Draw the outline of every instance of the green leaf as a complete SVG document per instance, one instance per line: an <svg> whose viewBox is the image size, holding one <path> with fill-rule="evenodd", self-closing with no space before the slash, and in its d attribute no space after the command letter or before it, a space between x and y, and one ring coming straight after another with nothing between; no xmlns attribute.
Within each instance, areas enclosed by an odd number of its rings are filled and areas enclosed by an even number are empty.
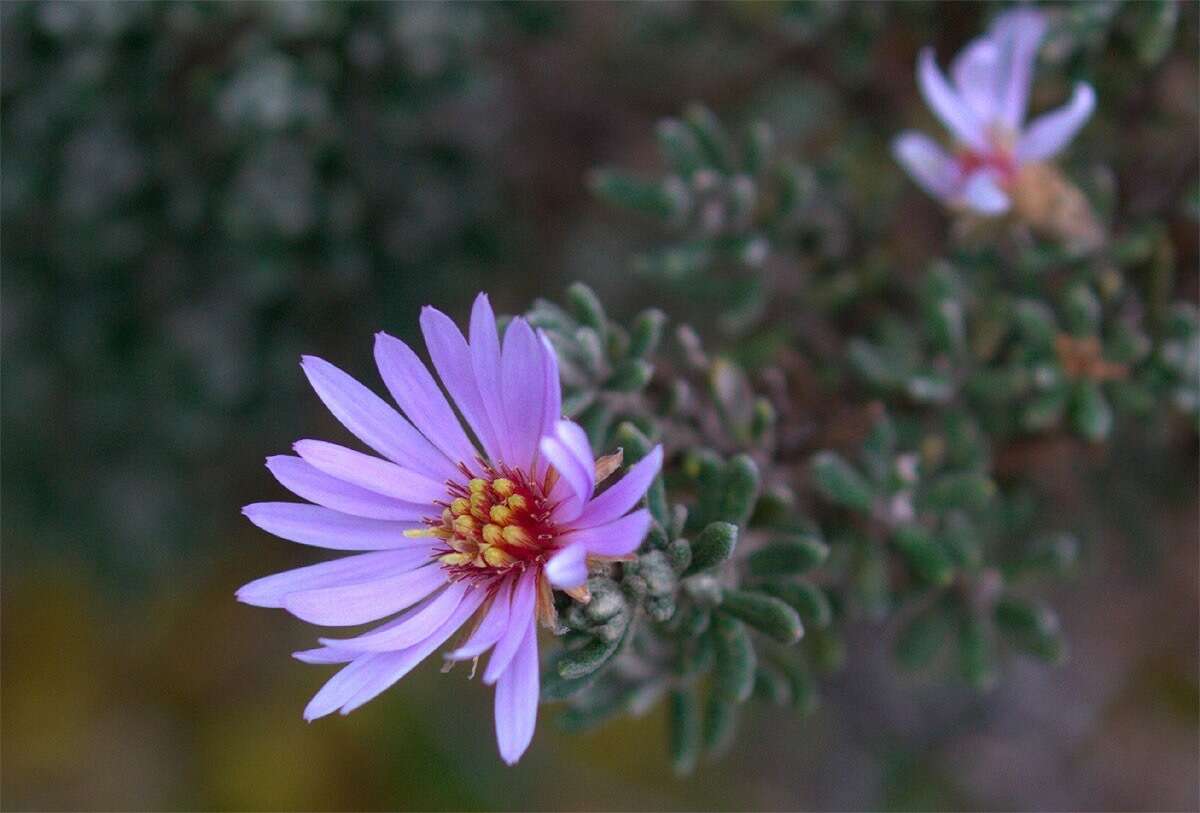
<svg viewBox="0 0 1200 813"><path fill-rule="evenodd" d="M790 539L776 541L752 553L747 560L750 574L761 577L777 577L803 573L823 563L829 554L829 546L814 535L805 535Z"/></svg>
<svg viewBox="0 0 1200 813"><path fill-rule="evenodd" d="M657 309L648 309L639 314L635 319L630 332L630 343L628 352L631 357L641 358L653 353L660 343L667 318L663 312Z"/></svg>
<svg viewBox="0 0 1200 813"><path fill-rule="evenodd" d="M628 393L641 391L649 382L653 374L654 369L653 365L641 358L629 358L619 364L612 375L605 383L605 388L617 392Z"/></svg>
<svg viewBox="0 0 1200 813"><path fill-rule="evenodd" d="M905 561L910 570L924 582L937 586L945 586L953 580L954 567L946 553L927 530L919 526L910 525L896 529L892 539L893 544Z"/></svg>
<svg viewBox="0 0 1200 813"><path fill-rule="evenodd" d="M995 662L994 645L987 624L977 617L969 616L962 619L959 631L959 669L965 681L974 688L984 691L994 688L998 679Z"/></svg>
<svg viewBox="0 0 1200 813"><path fill-rule="evenodd" d="M685 776L691 774L695 768L701 748L701 730L698 704L692 692L686 689L676 689L671 691L668 706L668 738L671 761L674 770L677 774Z"/></svg>
<svg viewBox="0 0 1200 813"><path fill-rule="evenodd" d="M737 544L738 532L737 526L723 522L709 523L692 544L691 562L683 576L691 576L717 566L730 558Z"/></svg>
<svg viewBox="0 0 1200 813"><path fill-rule="evenodd" d="M716 695L729 701L740 704L750 697L753 687L757 660L752 642L746 628L740 621L723 614L715 614L710 633L713 637L715 657L713 691Z"/></svg>
<svg viewBox="0 0 1200 813"><path fill-rule="evenodd" d="M774 135L769 125L761 121L755 121L747 127L743 138L742 163L744 170L751 175L757 175L764 171L771 161L774 145Z"/></svg>
<svg viewBox="0 0 1200 813"><path fill-rule="evenodd" d="M1093 381L1078 381L1073 392L1071 418L1073 427L1087 440L1098 443L1107 439L1113 427L1113 415L1110 405L1099 384Z"/></svg>
<svg viewBox="0 0 1200 813"><path fill-rule="evenodd" d="M760 485L760 477L757 465L748 455L740 454L729 460L722 473L723 498L719 518L731 523L742 525L751 515L758 496Z"/></svg>
<svg viewBox="0 0 1200 813"><path fill-rule="evenodd" d="M811 469L814 485L828 499L834 503L860 511L867 511L871 506L873 495L871 487L862 475L848 462L835 452L823 451L814 455L811 464Z"/></svg>
<svg viewBox="0 0 1200 813"><path fill-rule="evenodd" d="M785 644L790 644L800 639L803 634L803 626L797 611L780 599L754 591L726 589L723 593L720 609L732 615L770 637Z"/></svg>
<svg viewBox="0 0 1200 813"><path fill-rule="evenodd" d="M675 118L666 118L659 121L655 129L660 151L669 168L684 179L688 179L704 165L704 157L698 141L691 128Z"/></svg>
<svg viewBox="0 0 1200 813"><path fill-rule="evenodd" d="M776 671L761 664L755 674L754 696L758 699L780 706L787 704L791 696L791 690L787 680Z"/></svg>
<svg viewBox="0 0 1200 813"><path fill-rule="evenodd" d="M793 705L803 717L809 714L816 708L817 702L816 686L812 674L800 658L787 652L781 652L771 660L785 675L789 685Z"/></svg>
<svg viewBox="0 0 1200 813"><path fill-rule="evenodd" d="M615 206L664 220L669 220L679 216L680 212L689 204L686 192L675 184L642 180L616 170L595 170L590 175L588 181L589 188L596 197Z"/></svg>
<svg viewBox="0 0 1200 813"><path fill-rule="evenodd" d="M1074 286L1068 290L1063 305L1064 322L1068 332L1075 336L1085 336L1097 334L1102 311L1101 302L1091 288L1085 285L1080 284Z"/></svg>
<svg viewBox="0 0 1200 813"><path fill-rule="evenodd" d="M1015 322L1020 336L1025 343L1047 351L1051 350L1058 330L1057 323L1052 309L1043 302L1032 300L1023 300L1017 304L1014 314Z"/></svg>
<svg viewBox="0 0 1200 813"><path fill-rule="evenodd" d="M1061 663L1065 658L1066 651L1057 615L1047 607L1020 599L1011 595L1006 595L997 602L994 613L997 626L1014 645L1050 663Z"/></svg>
<svg viewBox="0 0 1200 813"><path fill-rule="evenodd" d="M927 488L919 493L919 503L922 508L940 512L955 509L979 510L986 507L997 493L996 485L990 478L980 473L972 472L953 472L938 476L929 483Z"/></svg>
<svg viewBox="0 0 1200 813"><path fill-rule="evenodd" d="M727 134L715 114L704 106L696 104L688 107L685 113L685 120L695 135L708 165L722 173L729 173L733 170L732 148Z"/></svg>
<svg viewBox="0 0 1200 813"><path fill-rule="evenodd" d="M604 665L615 654L622 639L611 640L602 640L598 638L594 638L579 649L567 651L558 657L558 673L565 680L576 680L585 675L591 674Z"/></svg>
<svg viewBox="0 0 1200 813"><path fill-rule="evenodd" d="M719 755L727 750L732 741L736 720L736 705L719 696L714 692L709 695L705 709L703 721L703 743L705 751L713 755Z"/></svg>
<svg viewBox="0 0 1200 813"><path fill-rule="evenodd" d="M815 628L823 628L828 626L832 620L832 608L828 598L822 588L805 581L792 582L767 582L758 586L758 589L785 602L795 609L804 623Z"/></svg>
<svg viewBox="0 0 1200 813"><path fill-rule="evenodd" d="M595 331L600 340L600 344L604 345L608 324L608 320L602 305L593 290L583 283L577 282L570 285L566 292L566 301L574 316L579 322Z"/></svg>

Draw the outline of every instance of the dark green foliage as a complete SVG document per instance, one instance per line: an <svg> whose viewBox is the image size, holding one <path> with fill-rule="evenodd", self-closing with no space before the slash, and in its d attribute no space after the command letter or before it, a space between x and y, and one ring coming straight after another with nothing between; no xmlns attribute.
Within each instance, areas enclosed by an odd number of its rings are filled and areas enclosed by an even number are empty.
<svg viewBox="0 0 1200 813"><path fill-rule="evenodd" d="M772 638L785 644L792 644L803 635L803 627L797 611L780 599L754 591L736 590L724 590L720 610L732 615Z"/></svg>
<svg viewBox="0 0 1200 813"><path fill-rule="evenodd" d="M678 689L671 691L669 699L669 734L668 739L672 765L677 774L688 775L694 770L699 756L701 745L701 729L699 708L693 693L687 690Z"/></svg>
<svg viewBox="0 0 1200 813"><path fill-rule="evenodd" d="M849 212L823 191L854 186L842 173L874 168L810 168L788 156L764 122L728 128L707 108L696 105L655 128L664 175L654 180L606 169L591 176L596 196L659 222L670 236L633 259L633 267L650 284L686 295L697 321L666 331L662 312L646 310L624 326L610 319L589 289L571 288L566 310L540 301L530 316L548 331L563 356L563 389L599 453L619 444L631 463L661 439L668 462L646 498L656 521L637 560L610 569L642 624L639 672L670 679L671 756L678 771L692 771L700 755L728 748L738 706L752 697L809 712L816 706L818 677L842 669L848 661L844 622L861 616L879 624L899 615L891 648L900 669L948 669L981 691L1000 680L1004 654L1015 651L1057 664L1067 649L1054 612L1034 598L1017 598L1012 588L1068 573L1078 554L1078 541L1054 529L1055 514L1030 499L1027 473L995 462L1017 445L1068 433L1095 444L1107 442L1119 424L1160 414L1165 405L1193 417L1200 412L1200 322L1193 305L1167 302L1168 290L1132 282L1146 269L1166 280L1173 274L1173 246L1161 226L1146 223L1087 250L1004 228L972 234L965 221L915 269L898 269L865 249L877 210ZM1151 64L1169 47L1174 13L1149 4L1128 25L1140 58ZM1112 18L1068 13L1060 35L1082 55L1087 38L1106 34ZM597 679L575 696L581 708L606 707L627 682L602 665ZM612 645L592 631L592 641L570 648L568 675L583 672ZM1113 203L1089 188L1099 210ZM787 272L767 271L778 259Z"/></svg>
<svg viewBox="0 0 1200 813"><path fill-rule="evenodd" d="M718 613L713 620L710 634L714 645L715 661L712 691L718 696L730 702L741 703L749 699L753 689L756 664L755 650L745 625L740 621Z"/></svg>
<svg viewBox="0 0 1200 813"><path fill-rule="evenodd" d="M708 525L699 535L691 547L690 561L684 575L688 576L705 571L720 564L730 558L736 545L738 532L737 526L723 522L715 522Z"/></svg>

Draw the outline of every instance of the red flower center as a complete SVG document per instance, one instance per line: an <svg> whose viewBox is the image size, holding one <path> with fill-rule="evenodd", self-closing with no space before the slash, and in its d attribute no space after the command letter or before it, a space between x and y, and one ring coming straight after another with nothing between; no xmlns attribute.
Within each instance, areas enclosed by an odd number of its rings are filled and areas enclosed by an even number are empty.
<svg viewBox="0 0 1200 813"><path fill-rule="evenodd" d="M956 162L963 178L981 169L991 169L999 175L1001 184L1007 186L1015 179L1017 168L1015 160L1010 152L995 146L991 151L981 152L962 149L956 155Z"/></svg>
<svg viewBox="0 0 1200 813"><path fill-rule="evenodd" d="M521 471L502 466L499 470L483 463L482 476L477 476L463 464L461 468L468 479L465 485L455 482L448 483L448 501L436 503L443 507L440 518L426 518L433 535L443 540L446 549L438 554L439 560L455 579L489 577L513 567L543 563L557 548L558 529L551 520L553 507L547 496L553 484L553 474L548 475L545 482L538 482Z"/></svg>

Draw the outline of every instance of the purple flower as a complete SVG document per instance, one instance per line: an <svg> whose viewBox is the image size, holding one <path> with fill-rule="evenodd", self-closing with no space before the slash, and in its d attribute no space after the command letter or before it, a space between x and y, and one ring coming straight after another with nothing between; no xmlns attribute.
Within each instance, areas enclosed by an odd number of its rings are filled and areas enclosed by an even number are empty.
<svg viewBox="0 0 1200 813"><path fill-rule="evenodd" d="M301 366L323 403L377 457L320 440L296 442L296 456L271 456L266 464L276 479L307 503L272 502L249 505L243 511L255 525L284 539L334 550L366 552L261 578L242 587L236 597L255 606L282 607L303 620L330 627L389 620L358 636L320 639L322 647L294 654L305 663L346 664L314 697L303 713L308 721L338 710L345 715L387 689L463 627L470 636L445 657L453 661L474 659L491 650L482 681L495 685L495 727L502 759L515 764L530 742L536 722L539 686L536 619L553 624L552 587L585 601L589 558L614 559L632 555L645 537L651 519L646 509L633 510L661 468L662 450L658 446L619 481L596 495L596 462L582 428L562 417L557 359L547 339L518 317L509 324L501 344L488 298L481 293L473 304L469 343L447 315L427 306L419 320L435 370L467 425L465 429L425 365L404 342L382 333L376 335L375 359L384 383L404 415L338 368L316 357L305 357Z"/></svg>
<svg viewBox="0 0 1200 813"><path fill-rule="evenodd" d="M952 81L948 81L936 63L931 47L923 49L918 58L917 80L926 102L955 138L955 152L951 156L925 135L908 130L893 141L893 153L916 183L934 197L954 207L964 207L985 215L999 215L1011 208L1010 191L1022 166L1047 160L1063 149L1091 115L1096 96L1090 84L1078 83L1068 104L1024 124L1038 47L1047 27L1044 15L1030 8L1018 8L997 17L985 36L970 42L951 64Z"/></svg>

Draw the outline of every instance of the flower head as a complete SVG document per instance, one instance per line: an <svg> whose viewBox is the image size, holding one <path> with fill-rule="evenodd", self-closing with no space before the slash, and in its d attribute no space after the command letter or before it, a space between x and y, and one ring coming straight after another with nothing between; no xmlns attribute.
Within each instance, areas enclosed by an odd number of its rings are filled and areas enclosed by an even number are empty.
<svg viewBox="0 0 1200 813"><path fill-rule="evenodd" d="M651 519L645 509L633 510L662 466L660 446L597 496L597 464L583 430L562 418L557 360L549 342L518 317L509 324L501 344L489 300L482 294L474 301L468 341L446 315L427 306L420 321L434 368L466 424L465 428L428 369L404 342L382 333L376 336L375 357L382 379L403 414L333 364L306 356L301 367L326 407L377 456L314 439L295 443L296 456L271 456L266 464L278 481L308 503L273 502L248 505L243 511L257 527L288 540L357 554L261 578L240 588L237 598L252 605L281 608L318 625L345 626L388 620L358 636L320 639L321 647L294 655L307 663L344 664L304 709L307 720L355 709L395 683L462 628L470 635L446 656L451 661L474 659L491 652L482 680L495 686L495 725L501 756L512 765L530 743L536 719L539 688L536 620L553 625L552 587L585 599L589 560L632 555L645 536ZM600 472L611 471L613 460L605 458Z"/></svg>
<svg viewBox="0 0 1200 813"><path fill-rule="evenodd" d="M951 64L951 82L940 71L931 48L924 48L918 58L917 77L922 96L955 139L954 153L950 155L924 134L908 130L893 141L893 153L915 182L933 196L952 206L964 207L986 216L1007 213L1011 204L1010 194L1023 167L1051 158L1064 148L1091 115L1096 96L1090 84L1078 83L1068 104L1024 124L1038 47L1046 29L1045 15L1031 8L1017 8L998 17L985 35L969 43Z"/></svg>

